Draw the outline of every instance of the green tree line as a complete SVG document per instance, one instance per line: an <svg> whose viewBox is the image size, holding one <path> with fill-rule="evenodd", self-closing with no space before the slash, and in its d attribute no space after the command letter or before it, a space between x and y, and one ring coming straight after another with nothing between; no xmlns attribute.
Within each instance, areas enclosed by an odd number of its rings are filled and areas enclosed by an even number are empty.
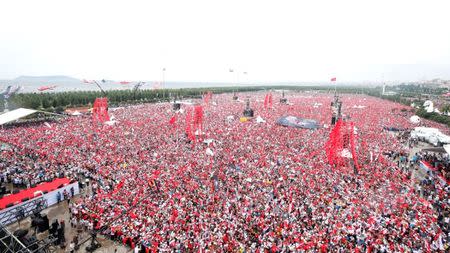
<svg viewBox="0 0 450 253"><path fill-rule="evenodd" d="M217 87L195 88L167 89L149 90L148 89L133 91L135 90L113 90L107 91L106 97L110 106L116 106L139 103L148 103L172 100L176 98L182 99L187 98L200 98L206 92L210 91L214 94L237 92L238 93L242 92L272 90L279 90L281 89L299 91L307 91L334 92L334 87L320 86L243 86L239 87ZM105 96L101 91L70 91L68 92L32 93L21 93L13 95L9 101L10 109L21 107L59 113L70 107L77 107L92 106L96 98ZM369 88L362 89L360 88L342 86L338 88L338 92L343 93L362 93ZM4 106L2 102L0 106Z"/></svg>

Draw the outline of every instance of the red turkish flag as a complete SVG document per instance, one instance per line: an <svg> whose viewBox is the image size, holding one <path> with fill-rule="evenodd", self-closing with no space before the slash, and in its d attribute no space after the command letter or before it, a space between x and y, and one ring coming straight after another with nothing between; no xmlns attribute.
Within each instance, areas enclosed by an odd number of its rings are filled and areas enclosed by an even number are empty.
<svg viewBox="0 0 450 253"><path fill-rule="evenodd" d="M176 120L175 114L170 120L169 123L172 125L174 125Z"/></svg>
<svg viewBox="0 0 450 253"><path fill-rule="evenodd" d="M336 81L336 77L332 77L334 78L331 78L331 82L335 82Z"/></svg>

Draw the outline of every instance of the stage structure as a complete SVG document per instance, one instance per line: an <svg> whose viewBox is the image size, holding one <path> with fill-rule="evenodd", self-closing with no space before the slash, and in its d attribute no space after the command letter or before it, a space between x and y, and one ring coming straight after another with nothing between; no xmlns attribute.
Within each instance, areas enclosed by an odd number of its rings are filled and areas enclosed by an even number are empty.
<svg viewBox="0 0 450 253"><path fill-rule="evenodd" d="M196 105L194 108L194 123L193 121L194 130L199 133L202 133L203 129L203 107L200 105Z"/></svg>
<svg viewBox="0 0 450 253"><path fill-rule="evenodd" d="M237 96L236 92L233 92L233 100L237 101L238 100L238 96Z"/></svg>
<svg viewBox="0 0 450 253"><path fill-rule="evenodd" d="M272 93L270 92L266 94L264 102L264 107L265 109L270 108L272 108L273 103L272 105L273 100Z"/></svg>
<svg viewBox="0 0 450 253"><path fill-rule="evenodd" d="M136 100L136 95L138 91L145 83L145 82L140 81L134 85L133 90L133 100Z"/></svg>
<svg viewBox="0 0 450 253"><path fill-rule="evenodd" d="M27 235L29 230L24 230L20 229L12 233L5 227L2 225L0 225L0 252L5 253L51 253L58 252L59 248L55 244L58 239L51 235L48 236L43 239L39 240L33 235Z"/></svg>
<svg viewBox="0 0 450 253"><path fill-rule="evenodd" d="M285 98L285 93L286 92L282 91L282 98L280 98L280 104L287 104L287 98Z"/></svg>
<svg viewBox="0 0 450 253"><path fill-rule="evenodd" d="M203 99L205 104L208 104L209 102L212 98L213 93L210 91L207 92L203 94Z"/></svg>
<svg viewBox="0 0 450 253"><path fill-rule="evenodd" d="M186 124L185 133L189 140L195 142L197 138L198 135L201 139L201 137L203 133L203 107L200 105L196 105L193 107L187 108L186 111Z"/></svg>
<svg viewBox="0 0 450 253"><path fill-rule="evenodd" d="M179 111L181 108L181 103L178 102L176 98L175 97L173 104L173 110L175 111Z"/></svg>
<svg viewBox="0 0 450 253"><path fill-rule="evenodd" d="M174 94L173 97L173 110L175 111L179 111L181 108L181 104L182 104L181 100L179 100L180 98L178 93L176 94Z"/></svg>
<svg viewBox="0 0 450 253"><path fill-rule="evenodd" d="M22 205L16 206L6 210L1 213L0 214L0 224L6 226L13 223L21 220L33 214L38 213L43 210L47 208L48 206L47 200L43 197L39 197L31 200Z"/></svg>
<svg viewBox="0 0 450 253"><path fill-rule="evenodd" d="M36 216L40 216L39 213L47 207L47 202L45 198L41 197L28 202L27 204L11 208L1 214L0 231L0 252L9 253L50 253L59 251L55 244L57 238L51 235L49 235L44 238L39 240L33 235L29 235L28 230L19 229L12 233L6 228L7 225L23 219L31 215Z"/></svg>
<svg viewBox="0 0 450 253"><path fill-rule="evenodd" d="M248 97L246 100L246 107L243 112L244 117L254 117L254 110L250 108L250 100Z"/></svg>
<svg viewBox="0 0 450 253"><path fill-rule="evenodd" d="M335 93L333 102L331 102L331 109L332 113L331 124L333 127L337 123L340 118L341 120L341 115L342 101L340 101L339 96Z"/></svg>
<svg viewBox="0 0 450 253"><path fill-rule="evenodd" d="M103 123L110 120L108 112L108 104L107 93L97 81L93 80L93 81L99 88L104 96L105 97L96 98L92 111L92 115L93 123L94 123L98 122ZM104 79L100 82L104 83L106 82Z"/></svg>
<svg viewBox="0 0 450 253"><path fill-rule="evenodd" d="M359 173L359 165L357 157L356 149L355 134L355 128L353 122L346 122L341 119L339 119L330 133L329 138L325 145L325 149L327 156L329 164L334 167L345 166L346 163L349 162L353 164L355 174Z"/></svg>
<svg viewBox="0 0 450 253"><path fill-rule="evenodd" d="M94 104L92 111L92 118L94 123L97 122L103 123L110 120L110 118L108 112L108 99L105 97L101 98L96 98Z"/></svg>
<svg viewBox="0 0 450 253"><path fill-rule="evenodd" d="M0 225L0 248L1 252L8 253L19 253L17 252L29 253L34 252L29 249L16 237L5 227L2 225Z"/></svg>

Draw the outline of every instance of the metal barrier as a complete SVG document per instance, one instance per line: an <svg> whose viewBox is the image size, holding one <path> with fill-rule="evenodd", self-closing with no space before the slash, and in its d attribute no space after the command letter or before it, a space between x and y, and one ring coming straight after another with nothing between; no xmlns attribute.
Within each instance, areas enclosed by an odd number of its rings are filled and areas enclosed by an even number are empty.
<svg viewBox="0 0 450 253"><path fill-rule="evenodd" d="M37 213L47 208L48 207L47 200L43 197L39 197L28 201L16 206L10 207L12 208L7 209L0 213L0 225L6 226L13 223L21 220L33 214L33 213Z"/></svg>

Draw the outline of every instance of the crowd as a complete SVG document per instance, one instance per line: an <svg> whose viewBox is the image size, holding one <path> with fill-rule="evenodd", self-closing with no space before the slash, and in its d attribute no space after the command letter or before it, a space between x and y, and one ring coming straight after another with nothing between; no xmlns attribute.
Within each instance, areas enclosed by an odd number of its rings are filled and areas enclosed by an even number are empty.
<svg viewBox="0 0 450 253"><path fill-rule="evenodd" d="M384 128L388 126L404 130L415 126L408 121L410 114L400 113L404 106L370 97L354 95L343 95L343 111L345 118L355 124L357 152L360 169L356 174L350 163L335 167L328 165L324 147L330 131L331 111L329 105L333 97L326 94L304 93L289 93L286 97L291 104L285 105L276 103L270 108L263 108L264 93L248 93L255 116L261 116L266 122L239 122L245 104L232 100L232 94L215 95L208 104L203 104L203 134L194 143L185 136L185 114L174 112L169 103L141 105L110 110L117 121L114 125L95 126L89 117L73 117L50 125L22 126L0 130L3 141L16 145L17 149L3 152L8 154L0 165L3 170L20 168L23 181L62 175L74 178L82 175L91 179L93 193L71 204L71 212L74 216L73 222L100 231L113 239L148 252L183 250L189 252L303 252L419 252L444 251L450 249L448 187L430 182L427 197L417 191L406 154L410 151L408 145ZM317 120L324 128L312 130L281 127L275 124L277 118L290 115ZM425 122L429 126L443 128L436 123ZM274 101L282 97L275 93Z"/></svg>
<svg viewBox="0 0 450 253"><path fill-rule="evenodd" d="M435 173L443 178L447 181L450 182L450 159L449 155L445 152L445 153L430 152L424 151L425 152L420 152L415 154L415 157L417 161L421 160L425 161L429 164L435 169Z"/></svg>

